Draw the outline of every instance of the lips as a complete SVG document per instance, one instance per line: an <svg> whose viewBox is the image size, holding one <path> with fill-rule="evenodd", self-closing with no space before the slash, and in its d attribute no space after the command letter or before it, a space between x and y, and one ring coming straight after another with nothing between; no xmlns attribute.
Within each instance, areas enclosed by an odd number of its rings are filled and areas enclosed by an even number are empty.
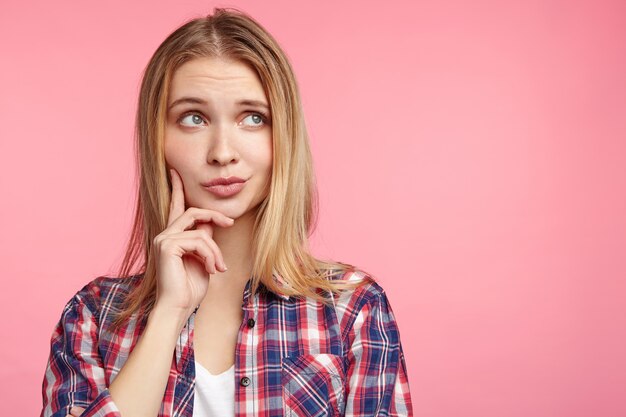
<svg viewBox="0 0 626 417"><path fill-rule="evenodd" d="M219 197L229 197L234 195L240 192L244 188L245 184L245 180L237 177L231 177L225 178L221 177L202 184L204 188L213 194Z"/></svg>
<svg viewBox="0 0 626 417"><path fill-rule="evenodd" d="M245 180L238 177L233 176L225 178L221 177L217 178L201 184L202 186L206 187L210 187L218 185L229 185L239 183L245 183Z"/></svg>

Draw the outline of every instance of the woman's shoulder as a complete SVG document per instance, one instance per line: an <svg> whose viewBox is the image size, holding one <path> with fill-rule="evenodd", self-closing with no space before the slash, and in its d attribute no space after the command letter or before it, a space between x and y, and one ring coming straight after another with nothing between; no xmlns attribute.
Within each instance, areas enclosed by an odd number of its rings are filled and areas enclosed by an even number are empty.
<svg viewBox="0 0 626 417"><path fill-rule="evenodd" d="M363 270L357 267L352 267L345 270L337 270L330 274L329 279L336 281L344 282L348 284L354 284L339 293L335 298L340 304L349 305L358 309L377 300L382 297L386 297L385 291L379 281L374 275Z"/></svg>
<svg viewBox="0 0 626 417"><path fill-rule="evenodd" d="M372 334L384 328L388 338L396 339L397 335L397 328L394 314L385 291L375 276L361 269L354 268L333 274L331 279L357 284L339 293L334 296L333 305L337 320L342 330L342 334L347 338L344 343L351 345L353 339L363 326L369 326L368 334Z"/></svg>
<svg viewBox="0 0 626 417"><path fill-rule="evenodd" d="M137 287L141 280L142 274L124 277L98 276L90 281L77 291L71 301L84 304L95 313L103 308L108 308L118 305Z"/></svg>

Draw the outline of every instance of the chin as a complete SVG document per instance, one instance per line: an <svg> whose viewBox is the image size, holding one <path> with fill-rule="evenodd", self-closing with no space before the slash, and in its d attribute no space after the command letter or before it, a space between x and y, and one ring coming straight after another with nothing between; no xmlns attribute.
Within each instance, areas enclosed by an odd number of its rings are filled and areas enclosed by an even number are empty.
<svg viewBox="0 0 626 417"><path fill-rule="evenodd" d="M195 203L191 201L191 206L216 211L223 214L236 220L250 213L248 206L244 204L240 201L236 201L233 199L226 199L222 200L214 199L216 200L206 201L206 200Z"/></svg>

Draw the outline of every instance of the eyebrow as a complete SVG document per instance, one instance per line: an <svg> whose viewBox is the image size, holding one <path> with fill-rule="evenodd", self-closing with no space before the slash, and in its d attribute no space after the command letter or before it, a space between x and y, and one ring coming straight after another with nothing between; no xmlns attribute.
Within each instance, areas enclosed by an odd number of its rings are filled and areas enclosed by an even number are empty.
<svg viewBox="0 0 626 417"><path fill-rule="evenodd" d="M208 104L207 101L201 98L188 96L190 97L183 97L174 101L168 106L168 110L170 110L174 107L185 103L205 105ZM269 106L265 102L257 100L244 99L237 102L236 104L240 106L255 106L264 108L269 111Z"/></svg>

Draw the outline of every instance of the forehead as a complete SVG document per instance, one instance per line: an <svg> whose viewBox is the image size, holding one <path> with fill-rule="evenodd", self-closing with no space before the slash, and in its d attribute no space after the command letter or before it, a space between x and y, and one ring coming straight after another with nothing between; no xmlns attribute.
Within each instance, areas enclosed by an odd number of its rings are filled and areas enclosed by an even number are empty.
<svg viewBox="0 0 626 417"><path fill-rule="evenodd" d="M190 94L221 95L227 94L244 95L246 99L262 100L266 99L262 84L255 70L249 65L241 61L213 57L209 58L195 58L183 64L174 72L170 89L170 102L181 96Z"/></svg>

